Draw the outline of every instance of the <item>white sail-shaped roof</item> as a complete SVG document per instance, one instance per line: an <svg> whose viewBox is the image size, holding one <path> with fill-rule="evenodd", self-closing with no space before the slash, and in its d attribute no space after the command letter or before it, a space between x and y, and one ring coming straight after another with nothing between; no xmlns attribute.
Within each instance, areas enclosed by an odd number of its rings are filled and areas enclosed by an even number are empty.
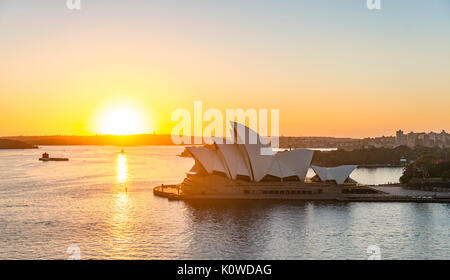
<svg viewBox="0 0 450 280"><path fill-rule="evenodd" d="M253 181L260 181L267 175L283 178L294 176L298 176L301 181L304 181L306 174L311 162L313 154L313 150L301 149L288 151L278 154L271 153L267 154L267 149L272 150L269 145L261 143L261 138L256 132L245 126L231 121L232 127L233 143L219 144L224 141L215 141L218 139L213 137L215 148L199 147L188 147L186 148L199 164L204 168L207 173L220 172L225 173L230 179L236 179L240 176L245 176L249 178ZM338 173L335 177L341 178ZM261 154L262 149L265 149L263 154ZM323 171L317 171L327 175Z"/></svg>
<svg viewBox="0 0 450 280"><path fill-rule="evenodd" d="M193 166L189 171L189 172L194 173L199 173L203 171L201 170L204 170L200 163L197 161L196 160Z"/></svg>
<svg viewBox="0 0 450 280"><path fill-rule="evenodd" d="M321 167L313 165L311 167L318 176L324 182L328 180L333 180L337 182L339 184L343 184L345 181L349 176L357 167L357 165L344 165L336 167L328 168Z"/></svg>
<svg viewBox="0 0 450 280"><path fill-rule="evenodd" d="M292 170L298 176L301 181L304 181L309 168L311 163L314 152L313 150L305 149L298 149L294 150L288 151L277 155L281 162L282 162Z"/></svg>
<svg viewBox="0 0 450 280"><path fill-rule="evenodd" d="M270 167L267 173L267 175L271 175L280 178L284 178L293 176L297 176L297 175L294 171L281 161L279 157L278 156L274 156Z"/></svg>
<svg viewBox="0 0 450 280"><path fill-rule="evenodd" d="M320 167L318 166L312 165L311 167L320 179L320 180L324 182L328 180L329 180L329 173L327 168Z"/></svg>
<svg viewBox="0 0 450 280"><path fill-rule="evenodd" d="M273 159L271 155L261 155L261 149L269 145L263 145L260 140L260 136L254 131L248 127L241 124L235 122L231 122L234 131L233 135L235 135L235 141L237 141L238 145L242 145L244 149L241 148L242 153L244 153L244 160L247 156L249 163L254 181L260 181L267 173L271 165Z"/></svg>
<svg viewBox="0 0 450 280"><path fill-rule="evenodd" d="M211 174L215 171L224 173L224 174L228 175L228 173L224 166L222 161L215 150L209 148L203 147L186 147L186 148L198 162L200 162L203 167L207 172Z"/></svg>
<svg viewBox="0 0 450 280"><path fill-rule="evenodd" d="M229 173L229 175L232 179L236 179L238 175L246 176L251 178L250 172L244 160L244 158L237 145L238 144L216 144L218 151L219 156L222 157L226 168Z"/></svg>

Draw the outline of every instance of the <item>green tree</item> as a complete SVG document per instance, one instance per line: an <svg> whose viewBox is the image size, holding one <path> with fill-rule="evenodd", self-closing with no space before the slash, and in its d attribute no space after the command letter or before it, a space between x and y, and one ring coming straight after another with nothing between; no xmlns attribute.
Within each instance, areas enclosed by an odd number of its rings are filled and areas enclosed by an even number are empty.
<svg viewBox="0 0 450 280"><path fill-rule="evenodd" d="M417 159L414 163L414 167L415 167L420 170L424 178L425 177L429 177L429 172L430 170L434 165L435 156L432 154L427 152L423 152Z"/></svg>
<svg viewBox="0 0 450 280"><path fill-rule="evenodd" d="M423 177L423 173L417 168L412 164L411 164L406 167L405 168L403 173L401 177L400 178L400 182L404 184L406 184L413 178L418 178Z"/></svg>

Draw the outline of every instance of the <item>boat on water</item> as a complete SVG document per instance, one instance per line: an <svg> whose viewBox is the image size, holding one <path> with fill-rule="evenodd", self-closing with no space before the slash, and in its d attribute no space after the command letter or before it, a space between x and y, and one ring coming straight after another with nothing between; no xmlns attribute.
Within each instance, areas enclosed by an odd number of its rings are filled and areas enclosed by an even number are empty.
<svg viewBox="0 0 450 280"><path fill-rule="evenodd" d="M45 152L45 153L41 155L43 156L42 157L38 159L41 161L69 161L69 159L67 158L51 158L48 153Z"/></svg>

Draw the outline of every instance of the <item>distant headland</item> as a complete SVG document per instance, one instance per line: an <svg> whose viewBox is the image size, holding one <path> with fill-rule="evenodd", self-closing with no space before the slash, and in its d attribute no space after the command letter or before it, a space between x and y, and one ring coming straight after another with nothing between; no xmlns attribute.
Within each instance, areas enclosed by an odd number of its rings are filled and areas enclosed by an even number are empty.
<svg viewBox="0 0 450 280"><path fill-rule="evenodd" d="M105 145L128 146L164 145L174 145L171 139L171 135L163 134L137 134L135 135L103 135L81 136L67 136L63 135L45 136L15 136L5 137L2 139L7 139L21 141L34 145Z"/></svg>
<svg viewBox="0 0 450 280"><path fill-rule="evenodd" d="M16 140L6 139L1 139L0 137L0 149L28 149L39 148L36 146L31 144Z"/></svg>

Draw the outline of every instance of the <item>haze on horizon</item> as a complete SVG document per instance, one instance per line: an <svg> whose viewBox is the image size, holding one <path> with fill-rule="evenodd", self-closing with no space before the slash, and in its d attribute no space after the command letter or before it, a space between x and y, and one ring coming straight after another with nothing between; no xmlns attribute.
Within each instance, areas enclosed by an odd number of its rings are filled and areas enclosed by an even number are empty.
<svg viewBox="0 0 450 280"><path fill-rule="evenodd" d="M169 134L176 123L171 121L171 113L178 108L193 110L193 101L202 100L204 109L216 108L224 111L228 108L278 108L280 112L280 135L293 136L370 137L393 134L398 128L407 131L450 131L450 2L446 0L381 0L382 10L368 10L365 0L335 1L331 0L309 1L292 0L272 1L128 1L82 0L81 10L68 10L64 0L0 0L0 136L25 135L92 135L98 133L94 125L101 113L110 104L121 102L132 105L143 120L143 131Z"/></svg>

